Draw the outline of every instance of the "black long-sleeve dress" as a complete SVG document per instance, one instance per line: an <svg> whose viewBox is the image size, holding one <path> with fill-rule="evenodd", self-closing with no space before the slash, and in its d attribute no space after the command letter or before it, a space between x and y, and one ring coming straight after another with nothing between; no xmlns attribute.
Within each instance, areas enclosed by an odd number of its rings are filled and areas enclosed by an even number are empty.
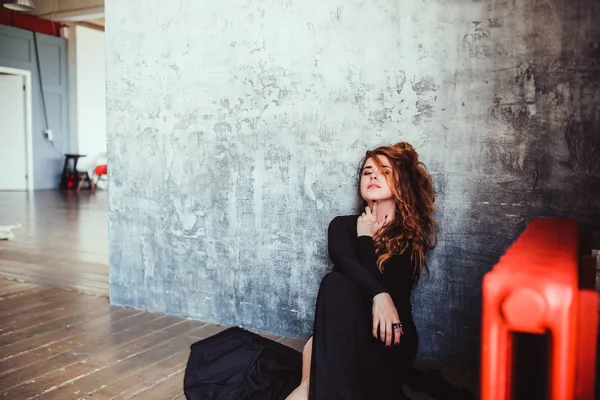
<svg viewBox="0 0 600 400"><path fill-rule="evenodd" d="M377 258L372 237L366 236L357 237L356 227L358 215L336 217L329 225L328 236L329 255L334 265L334 270L323 278L317 298L313 335L313 345L310 386L310 400L397 399L402 398L400 385L404 374L412 364L418 350L418 336L412 316L411 293L414 281L414 267L407 252L399 256L393 256L385 265L384 272L380 273L376 265ZM388 347L372 335L372 298L383 291L389 293L397 309L403 328L400 345Z"/></svg>

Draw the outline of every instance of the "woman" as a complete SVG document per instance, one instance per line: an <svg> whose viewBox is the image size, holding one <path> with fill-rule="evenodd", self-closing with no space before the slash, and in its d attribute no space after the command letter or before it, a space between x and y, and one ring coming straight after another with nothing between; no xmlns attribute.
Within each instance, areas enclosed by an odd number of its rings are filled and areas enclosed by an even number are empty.
<svg viewBox="0 0 600 400"><path fill-rule="evenodd" d="M362 202L360 215L335 217L329 226L328 235L330 257L334 265L334 270L323 278L317 298L313 334L304 349L302 382L287 400L386 399L406 398L400 386L417 353L418 335L412 316L411 291L425 267L425 254L436 246L437 237L434 216L434 191L431 178L413 147L403 142L390 146L380 147L367 152L360 165L359 192Z"/></svg>

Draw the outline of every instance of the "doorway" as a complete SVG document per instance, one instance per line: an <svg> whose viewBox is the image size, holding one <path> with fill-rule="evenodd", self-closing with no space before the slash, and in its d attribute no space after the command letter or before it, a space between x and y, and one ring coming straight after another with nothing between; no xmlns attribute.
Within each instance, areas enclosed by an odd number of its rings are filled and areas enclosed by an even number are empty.
<svg viewBox="0 0 600 400"><path fill-rule="evenodd" d="M31 76L29 71L0 67L0 122L0 157L3 161L0 170L0 191L33 191L33 161L31 119Z"/></svg>

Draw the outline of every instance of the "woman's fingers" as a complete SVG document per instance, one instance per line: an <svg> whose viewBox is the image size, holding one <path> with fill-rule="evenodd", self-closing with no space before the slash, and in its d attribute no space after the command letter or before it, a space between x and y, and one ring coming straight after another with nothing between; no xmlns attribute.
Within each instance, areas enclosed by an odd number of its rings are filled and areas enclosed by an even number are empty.
<svg viewBox="0 0 600 400"><path fill-rule="evenodd" d="M392 327L392 322L393 321L389 320L387 321L386 322L386 338L385 343L387 347L391 346L392 334L393 334Z"/></svg>
<svg viewBox="0 0 600 400"><path fill-rule="evenodd" d="M381 319L379 322L379 337L382 342L386 341L385 340L386 334L386 323L384 319Z"/></svg>
<svg viewBox="0 0 600 400"><path fill-rule="evenodd" d="M402 327L394 330L394 341L395 345L399 345L400 343L401 336L403 333Z"/></svg>
<svg viewBox="0 0 600 400"><path fill-rule="evenodd" d="M373 318L373 326L372 331L374 339L375 338L377 338L378 334L379 321L377 318Z"/></svg>

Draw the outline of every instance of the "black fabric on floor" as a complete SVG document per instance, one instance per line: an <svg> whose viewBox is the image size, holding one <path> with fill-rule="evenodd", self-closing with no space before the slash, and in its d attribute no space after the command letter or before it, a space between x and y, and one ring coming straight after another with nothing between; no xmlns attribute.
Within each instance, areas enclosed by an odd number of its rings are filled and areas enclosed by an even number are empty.
<svg viewBox="0 0 600 400"><path fill-rule="evenodd" d="M302 363L301 353L281 344L240 328L234 327L221 332L211 337L192 344L184 378L184 392L187 400L283 400L300 384Z"/></svg>

